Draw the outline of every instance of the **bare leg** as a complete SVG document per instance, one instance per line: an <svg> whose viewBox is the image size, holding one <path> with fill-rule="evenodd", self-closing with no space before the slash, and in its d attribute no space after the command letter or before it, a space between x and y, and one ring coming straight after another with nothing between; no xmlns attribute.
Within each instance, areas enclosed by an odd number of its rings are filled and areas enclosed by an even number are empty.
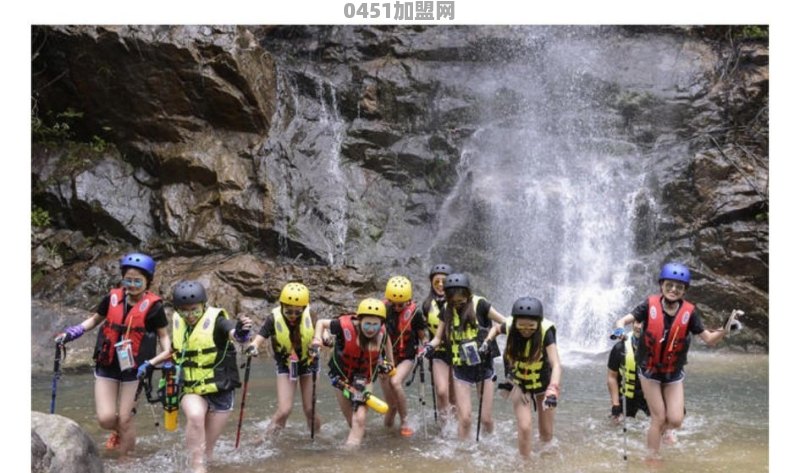
<svg viewBox="0 0 800 473"><path fill-rule="evenodd" d="M518 446L520 455L524 458L529 458L532 450L532 402L529 396L521 389L515 386L511 394L511 398L517 422L518 438Z"/></svg>
<svg viewBox="0 0 800 473"><path fill-rule="evenodd" d="M650 413L650 425L647 432L647 446L652 455L656 455L659 453L662 433L666 427L666 417L667 407L663 396L661 383L641 377L641 385ZM682 403L682 383L680 383L681 391L681 405Z"/></svg>
<svg viewBox="0 0 800 473"><path fill-rule="evenodd" d="M432 364L433 368L433 375L435 387L435 391L438 414L440 422L444 423L450 414L451 408L451 394L454 394L454 390L451 392L452 380L452 370L450 366L442 360L434 359Z"/></svg>
<svg viewBox="0 0 800 473"><path fill-rule="evenodd" d="M204 455L206 448L206 440L205 421L208 408L208 404L201 396L194 394L185 394L181 401L181 408L187 420L186 431L186 447L189 458L189 468L194 473L205 473Z"/></svg>
<svg viewBox="0 0 800 473"><path fill-rule="evenodd" d="M403 360L397 367L395 376L390 379L391 386L393 391L397 409L400 417L401 431L408 428L407 419L408 415L407 402L406 396L404 390L404 381L405 379L413 369L414 363L412 360Z"/></svg>
<svg viewBox="0 0 800 473"><path fill-rule="evenodd" d="M206 416L205 421L205 453L206 459L209 463L213 458L213 451L216 443L220 435L224 429L228 419L233 411L213 412L209 411Z"/></svg>
<svg viewBox="0 0 800 473"><path fill-rule="evenodd" d="M538 417L538 422L539 438L542 443L546 443L552 440L554 433L554 427L555 413L556 409L553 408L545 410L543 401L545 397L545 393L538 393L536 397Z"/></svg>
<svg viewBox="0 0 800 473"><path fill-rule="evenodd" d="M379 381L384 397L384 399L389 408L384 417L384 426L388 428L393 427L395 418L398 411L398 402L396 398L395 392L392 386L391 381L388 377L381 375L379 377Z"/></svg>
<svg viewBox="0 0 800 473"><path fill-rule="evenodd" d="M267 436L274 435L286 426L287 420L292 411L294 394L297 381L291 381L288 374L279 374L276 380L278 405L269 425L267 428Z"/></svg>
<svg viewBox="0 0 800 473"><path fill-rule="evenodd" d="M482 428L485 433L489 434L493 432L494 423L493 422L492 416L494 389L494 384L489 378L482 383L477 384L478 389L483 388L483 393L481 413L481 418Z"/></svg>
<svg viewBox="0 0 800 473"><path fill-rule="evenodd" d="M321 424L321 418L317 413L312 422L313 382L313 378L311 374L301 376L299 380L300 386L303 409L306 417L309 430L312 430L312 424L315 432L319 432Z"/></svg>
<svg viewBox="0 0 800 473"><path fill-rule="evenodd" d="M458 435L460 440L468 440L471 428L471 415L472 411L471 396L472 384L460 380L455 382L456 416L458 423Z"/></svg>
<svg viewBox="0 0 800 473"><path fill-rule="evenodd" d="M124 455L135 448L136 438L136 425L133 418L133 409L135 406L135 393L138 386L138 381L124 382L120 384L119 393L119 411L117 428L120 442L118 448L119 452Z"/></svg>
<svg viewBox="0 0 800 473"><path fill-rule="evenodd" d="M365 434L365 430L367 409L366 405L359 405L352 415L352 422L351 427L345 446L348 448L354 448L360 446L361 443Z"/></svg>

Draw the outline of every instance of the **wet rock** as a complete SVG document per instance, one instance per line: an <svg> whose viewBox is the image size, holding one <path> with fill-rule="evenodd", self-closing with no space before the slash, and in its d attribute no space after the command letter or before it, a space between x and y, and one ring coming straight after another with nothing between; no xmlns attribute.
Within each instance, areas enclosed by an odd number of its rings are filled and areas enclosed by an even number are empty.
<svg viewBox="0 0 800 473"><path fill-rule="evenodd" d="M58 473L102 473L104 469L95 443L79 425L70 419L54 414L47 414L31 411L32 452L36 450L38 456L32 456L32 471L34 464L41 468L39 471ZM37 437L42 443L33 441Z"/></svg>

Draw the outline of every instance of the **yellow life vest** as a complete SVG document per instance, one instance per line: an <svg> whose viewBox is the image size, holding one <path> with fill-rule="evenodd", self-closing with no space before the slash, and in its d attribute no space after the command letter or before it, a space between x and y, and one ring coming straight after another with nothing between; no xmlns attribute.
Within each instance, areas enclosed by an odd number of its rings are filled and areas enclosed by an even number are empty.
<svg viewBox="0 0 800 473"><path fill-rule="evenodd" d="M288 358L294 350L292 345L290 329L285 319L279 306L272 310L274 322L273 348L276 354L280 354ZM315 330L308 305L301 315L301 323L300 328L301 342L300 353L296 353L304 364L309 363L308 348L313 337Z"/></svg>
<svg viewBox="0 0 800 473"><path fill-rule="evenodd" d="M466 326L462 329L458 313L453 309L446 307L452 314L452 321L450 335L452 358L452 365L457 366L466 365L465 361L460 358L460 346L462 342L468 342L473 340L477 340L480 327L479 323L475 326ZM477 319L477 313L478 303L485 298L473 295L471 301Z"/></svg>
<svg viewBox="0 0 800 473"><path fill-rule="evenodd" d="M184 393L189 393L202 395L218 392L219 388L228 385L223 378L225 370L216 369L223 363L228 347L227 343L224 350L220 353L214 342L214 329L217 317L221 316L227 319L228 315L224 309L208 307L205 313L197 322L189 334L189 328L183 319L176 311L173 315L173 326L172 343L176 364L181 366Z"/></svg>
<svg viewBox="0 0 800 473"><path fill-rule="evenodd" d="M543 317L540 325L542 353L536 361L530 362L514 361L512 367L512 371L515 382L526 391L531 392L537 391L542 388L541 373L543 365L545 336L547 331L554 326L553 322ZM509 334L513 323L513 317L508 317L506 321L506 333ZM524 356L528 356L532 347L532 340L528 340L525 347Z"/></svg>
<svg viewBox="0 0 800 473"><path fill-rule="evenodd" d="M619 372L624 382L622 389L623 394L629 399L633 399L635 391L636 371L636 367L635 356L631 337L627 337L625 341L625 361L624 366L620 366Z"/></svg>

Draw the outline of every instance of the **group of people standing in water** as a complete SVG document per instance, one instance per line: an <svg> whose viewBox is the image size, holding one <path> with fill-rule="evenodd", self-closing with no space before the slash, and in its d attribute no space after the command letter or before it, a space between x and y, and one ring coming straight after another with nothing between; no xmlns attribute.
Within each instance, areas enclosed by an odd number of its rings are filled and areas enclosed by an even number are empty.
<svg viewBox="0 0 800 473"><path fill-rule="evenodd" d="M353 313L322 319L312 312L310 290L299 281L288 282L281 290L279 300L257 331L250 317L233 318L224 309L210 306L205 287L198 281L178 281L168 302L174 310L169 321L162 298L149 291L155 272L156 262L148 255L133 252L120 259L121 284L101 300L94 314L79 324L67 328L55 338L62 345L99 326L95 352L95 402L99 426L112 432L105 446L125 454L134 448L136 433L132 417L142 383L157 366L178 380L175 398L185 416L186 447L191 471L202 472L234 408L234 389L241 386L236 359L237 348L250 358L265 351L265 342L271 338L277 374L277 407L267 427L266 436L276 435L287 423L298 387L307 424L313 436L322 423L314 407L321 350L329 351L328 375L344 417L350 428L345 445L354 448L364 440L368 407L382 414L386 428L394 428L398 420L400 436L413 437L404 387L405 380L426 364L433 380L435 417L440 424L455 421L459 440L472 437L472 388L476 387L479 417L475 436L493 431L492 411L496 382L498 394L511 400L517 423L519 453L525 458L531 456L535 413L539 440L545 443L552 440L562 376L554 322L547 317L541 300L527 295L517 299L506 317L483 297L474 293L468 275L443 264L435 264L429 273L430 291L421 304L414 300L411 280L401 275L389 278L383 297L362 299ZM611 398L611 418L618 420L642 410L651 417L646 446L657 455L662 441L674 439L669 432L681 426L684 414L683 378L691 334L713 346L739 325L733 313L724 328L707 331L695 306L683 298L691 279L687 266L670 262L663 267L658 278L660 290L615 323L612 338L619 340L609 356L607 384ZM372 391L377 378L385 403ZM506 335L505 348L501 354L496 337ZM499 383L494 360L503 357ZM632 324L634 331L627 335L623 327Z"/></svg>

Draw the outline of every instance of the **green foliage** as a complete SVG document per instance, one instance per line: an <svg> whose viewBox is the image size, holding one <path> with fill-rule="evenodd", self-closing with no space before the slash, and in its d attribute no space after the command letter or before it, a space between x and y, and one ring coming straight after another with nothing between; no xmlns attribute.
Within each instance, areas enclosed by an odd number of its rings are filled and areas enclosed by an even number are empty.
<svg viewBox="0 0 800 473"><path fill-rule="evenodd" d="M738 39L768 39L769 33L768 26L750 25L745 25L740 27L736 27L734 33L734 37Z"/></svg>
<svg viewBox="0 0 800 473"><path fill-rule="evenodd" d="M51 220L49 214L47 211L37 206L33 206L31 213L31 225L36 228L44 228L50 226Z"/></svg>
<svg viewBox="0 0 800 473"><path fill-rule="evenodd" d="M44 119L34 112L31 115L31 121L32 137L34 142L51 143L62 143L71 140L74 136L72 129L77 120L83 118L83 113L70 109L57 114L53 117L50 113Z"/></svg>

